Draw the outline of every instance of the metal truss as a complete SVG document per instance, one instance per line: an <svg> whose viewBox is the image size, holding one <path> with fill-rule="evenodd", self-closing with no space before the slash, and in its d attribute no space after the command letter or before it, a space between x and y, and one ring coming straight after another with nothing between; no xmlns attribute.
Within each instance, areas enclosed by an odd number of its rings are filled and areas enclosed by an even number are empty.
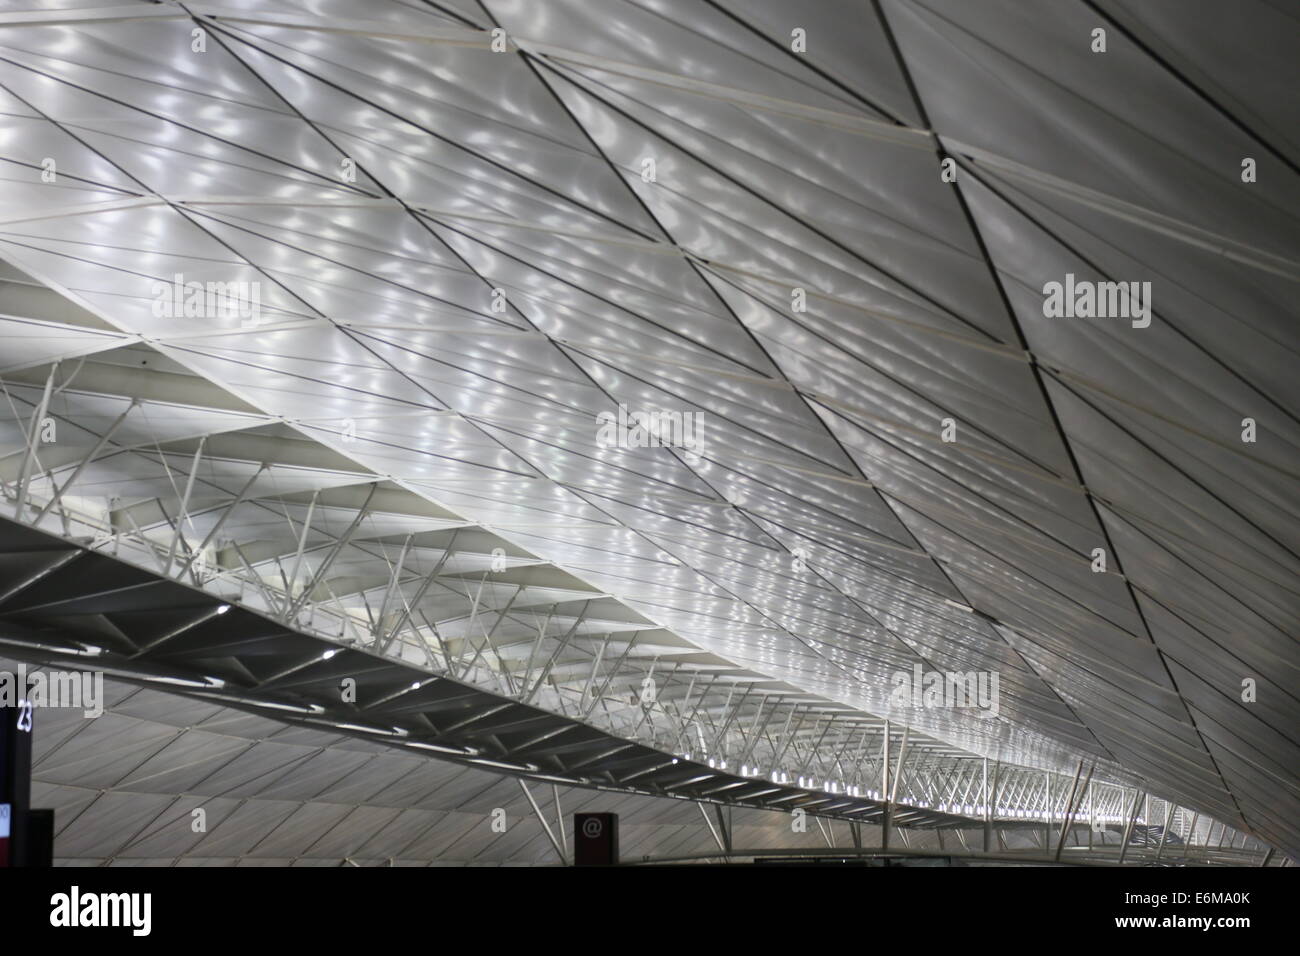
<svg viewBox="0 0 1300 956"><path fill-rule="evenodd" d="M1110 812L1125 793L1075 783L1061 810L1048 812L1042 825L1028 818L1033 793L1047 791L1056 775L1014 770L990 775L987 761L978 761L978 778L960 757L908 762L908 730L899 736L886 724L882 731L881 790L859 795L856 786L802 779L792 786L629 742L576 719L541 709L526 699L530 685L517 684L515 695L489 693L417 664L292 629L265 615L225 603L218 596L12 521L0 518L0 646L11 655L40 664L100 670L115 677L305 725L335 730L411 751L516 775L560 858L568 855L559 810L554 831L522 778L808 814L815 819L877 825L886 852L889 834L926 830L953 830L964 847L966 830L981 825L1003 845L1007 831L1041 835L1044 848L1051 846L1054 816L1063 816L1055 860L1073 861L1079 850L1116 856L1120 863L1131 845L1133 864L1182 848L1170 862L1229 862L1270 852L1256 841L1220 824L1202 820L1170 805L1160 829L1144 822L1158 803L1133 795L1122 829ZM718 812L720 852L734 856L729 827ZM983 802L932 806L921 795Z"/></svg>
<svg viewBox="0 0 1300 956"><path fill-rule="evenodd" d="M164 682L183 692L386 739L394 744L544 779L880 823L883 843L912 827L961 829L980 820L988 853L996 831L1056 829L1055 852L1068 860L1078 847L1067 839L1086 818L1091 847L1108 845L1101 835L1121 829L1124 849L1163 827L1134 780L1080 781L1079 775L997 765L902 726L811 695L701 651L558 567L388 481L360 470L196 380L161 376L147 399L120 362L84 356L74 362L10 371L1 379L12 450L0 459L0 487L13 531L21 524L59 537L25 539L42 557L30 576L9 580L0 596L1 643L12 650L86 658L120 676ZM84 568L131 568L148 594L169 593L188 612L157 610L168 626L131 632L115 624L117 642L87 638L95 654L34 636L32 615L71 602L95 603L106 596ZM336 684L354 670L373 676L367 700L340 707ZM242 621L264 637L211 636L215 624ZM58 583L59 599L33 608L26 598ZM237 669L197 667L220 651ZM1222 827L1228 847L1251 838ZM244 647L256 648L262 667L242 657Z"/></svg>
<svg viewBox="0 0 1300 956"><path fill-rule="evenodd" d="M314 445L265 433L274 425L244 415L225 432L175 435L155 423L194 393L187 384L151 403L134 398L132 380L113 376L116 367L82 361L71 369L58 366L0 380L22 447L0 461L4 493L15 517L268 615L286 625L432 667L450 676L608 728L620 735L709 763L870 791L876 771L861 764L880 740L883 722L708 656L556 566L537 559L484 528L438 511L400 487L332 461L326 470ZM121 410L96 433L73 408L50 413L49 392L73 403L117 398ZM61 439L47 444L27 439L35 422L54 421ZM958 757L962 751L914 736L913 748ZM280 476L290 473L297 488L286 490ZM123 440L124 424L135 427L134 441Z"/></svg>
<svg viewBox="0 0 1300 956"><path fill-rule="evenodd" d="M540 781L781 810L801 810L834 819L877 820L884 812L882 802L833 790L780 785L670 755L510 696L488 692L418 664L290 628L268 616L226 603L218 596L5 518L0 521L0 643L6 655L48 666L96 670L119 679L259 713L285 722L341 732L397 748ZM957 826L958 817L911 806L899 816L909 827Z"/></svg>

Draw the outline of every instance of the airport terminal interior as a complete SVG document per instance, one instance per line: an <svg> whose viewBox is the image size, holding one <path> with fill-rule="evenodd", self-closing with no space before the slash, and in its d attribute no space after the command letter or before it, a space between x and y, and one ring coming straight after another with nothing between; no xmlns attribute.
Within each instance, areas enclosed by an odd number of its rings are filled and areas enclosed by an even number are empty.
<svg viewBox="0 0 1300 956"><path fill-rule="evenodd" d="M956 867L1290 867L1300 858L1300 97L1300 8L1281 0L29 0L1 0L0 32L0 862L95 867L354 867L791 864Z"/></svg>

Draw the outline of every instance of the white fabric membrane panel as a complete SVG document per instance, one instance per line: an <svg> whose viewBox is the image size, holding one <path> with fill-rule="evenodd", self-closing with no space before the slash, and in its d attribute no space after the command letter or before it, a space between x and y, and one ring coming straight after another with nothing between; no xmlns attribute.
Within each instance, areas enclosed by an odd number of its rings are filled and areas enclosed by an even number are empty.
<svg viewBox="0 0 1300 956"><path fill-rule="evenodd" d="M1264 0L1233 5L1115 0L883 0L879 3L673 0L434 3L238 1L221 12L149 4L43 19L18 2L0 16L0 257L66 296L66 314L44 315L10 297L0 312L0 370L27 368L134 343L220 387L238 408L149 424L167 441L273 423L358 474L385 478L449 517L482 524L705 652L788 686L1005 762L1071 772L1081 757L1287 849L1296 850L1300 635L1296 293L1300 204L1293 101L1281 79L1300 52L1294 21ZM999 717L891 708L892 675L913 667L998 672ZM1075 281L1150 283L1150 320L1047 317L1044 285ZM174 278L256 284L261 318L158 316L153 288ZM596 417L622 407L699 415L700 447L607 448ZM87 472L103 495L117 482L143 501L167 476L126 459ZM236 830L293 843L329 822L260 809ZM74 411L88 446L121 409L101 401ZM312 488L308 475L279 465L263 476L283 495ZM250 844L200 844L201 856L241 857Z"/></svg>

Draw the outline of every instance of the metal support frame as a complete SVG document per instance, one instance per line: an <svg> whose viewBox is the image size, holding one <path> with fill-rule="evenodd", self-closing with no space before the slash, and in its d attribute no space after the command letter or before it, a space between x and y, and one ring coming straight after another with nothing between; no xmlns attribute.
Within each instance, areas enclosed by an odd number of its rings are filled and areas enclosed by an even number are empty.
<svg viewBox="0 0 1300 956"><path fill-rule="evenodd" d="M1120 845L1119 863L1123 863L1128 850L1143 794L1135 788L1131 812L1127 816Z"/></svg>
<svg viewBox="0 0 1300 956"><path fill-rule="evenodd" d="M40 401L34 412L27 431L24 453L16 486L15 518L22 519L24 515L29 483L32 469L37 460L36 447L42 422L46 415L53 390L53 386L60 363L56 361L51 366Z"/></svg>
<svg viewBox="0 0 1300 956"><path fill-rule="evenodd" d="M568 865L569 861L564 846L556 836L541 809L532 794L527 784L523 778L515 777L518 784L561 862L561 865Z"/></svg>
<svg viewBox="0 0 1300 956"><path fill-rule="evenodd" d="M419 576L409 574L415 536L407 534L384 587L372 589L380 612L369 623L349 611L332 588L329 572L350 546L369 554L374 545L356 539L381 482L372 481L346 532L321 546L328 550L304 588L297 589L322 492L313 489L301 527L286 514L294 544L283 551L291 569L232 540L213 579L195 582L204 587L248 587L276 617L290 624L305 608L342 622L342 632L362 633L361 641L386 654L397 643L436 648L452 671L465 678L488 654L497 658L489 676L511 685L520 676L515 699L568 713L569 708L620 735L680 754L695 750L692 733L707 739L706 753L739 766L762 767L771 777L795 765L822 781L839 779L847 786L862 786L874 771L862 757L880 722L827 710L823 703L771 695L757 679L724 680L725 693L717 691L720 675L680 665L660 671L648 654L636 656L637 631L633 631L617 661L609 667L608 646L625 632L605 631L596 642L579 633L594 599L583 602L581 612L559 639L543 624L530 637L529 664L520 672L507 665L495 637L504 630L507 643L518 644L518 612L510 613L522 587L487 626L481 603L469 592L470 616L488 637L466 663L467 637L440 635L441 616L432 621L419 607L433 586L457 593L438 577L455 553L456 528L432 572ZM1039 806L1049 833L1055 788L1051 773L1042 773L1042 787L1031 787L1030 772L996 765L991 784L974 757L941 753L933 741L916 742L906 726L895 755L891 724L883 721L880 768L882 847L889 848L894 826L908 827L908 808L920 803L948 802L966 784L962 805L981 778L985 850L993 849L992 830L1002 836L996 813L1004 792L1007 807ZM197 474L209 449L206 436L199 438L182 491L175 486L181 507L173 521L161 499L120 509L114 544L135 540L162 567L170 571L180 553L184 562L173 577L185 576L239 508L273 510L250 489L269 463L263 462L223 509L197 549L186 542L184 527L192 522L189 506L200 485L216 488ZM33 515L27 514L36 459L31 440L33 416L24 453L26 477L17 483L13 498L25 524L37 524L52 514L84 524L84 515L68 513L66 495L103 453L137 404L136 399L106 428L61 484L51 475L51 492ZM617 696L651 672L660 685L655 708L611 707ZM1089 815L1115 812L1108 806L1117 791L1113 784L1093 785L1089 769ZM1056 851L1062 853L1083 795L1072 789ZM1240 835L1220 823L1217 845L1212 837L1196 853L1234 849ZM257 569L272 562L280 569L284 593ZM1136 817L1129 812L1122 852L1130 856ZM58 394L52 369L42 399ZM366 592L339 592L354 605ZM556 614L558 603L544 606L548 623ZM118 448L113 453L139 454L138 449ZM1160 843L1168 844L1170 828L1165 827ZM835 806L833 795L818 800ZM533 674L538 658L545 664Z"/></svg>
<svg viewBox="0 0 1300 956"><path fill-rule="evenodd" d="M1059 839L1054 856L1055 860L1059 861L1063 851L1076 808L1081 801L1083 790L1087 787L1092 775L1092 767L1090 766L1087 778L1084 782L1082 789L1079 785L1079 776L1082 772L1084 762L1080 760L1073 787L1068 800Z"/></svg>
<svg viewBox="0 0 1300 956"><path fill-rule="evenodd" d="M720 851L725 855L730 852L726 842L715 827L702 803L696 803L705 823Z"/></svg>

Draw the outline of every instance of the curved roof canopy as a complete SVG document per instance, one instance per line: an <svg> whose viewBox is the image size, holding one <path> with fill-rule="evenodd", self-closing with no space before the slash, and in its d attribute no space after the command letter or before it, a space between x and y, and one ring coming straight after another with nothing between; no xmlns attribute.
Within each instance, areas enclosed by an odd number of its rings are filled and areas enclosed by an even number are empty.
<svg viewBox="0 0 1300 956"><path fill-rule="evenodd" d="M361 2L85 3L0 14L0 257L5 495L16 519L126 555L301 629L405 659L674 752L781 772L786 745L835 749L836 774L888 719L937 762L958 753L1072 775L1083 760L1097 776L1178 802L1297 853L1297 662L1297 210L1296 20L1271 4L1117 0L744 3L734 0ZM917 709L894 693L917 670L998 675L996 706Z"/></svg>

